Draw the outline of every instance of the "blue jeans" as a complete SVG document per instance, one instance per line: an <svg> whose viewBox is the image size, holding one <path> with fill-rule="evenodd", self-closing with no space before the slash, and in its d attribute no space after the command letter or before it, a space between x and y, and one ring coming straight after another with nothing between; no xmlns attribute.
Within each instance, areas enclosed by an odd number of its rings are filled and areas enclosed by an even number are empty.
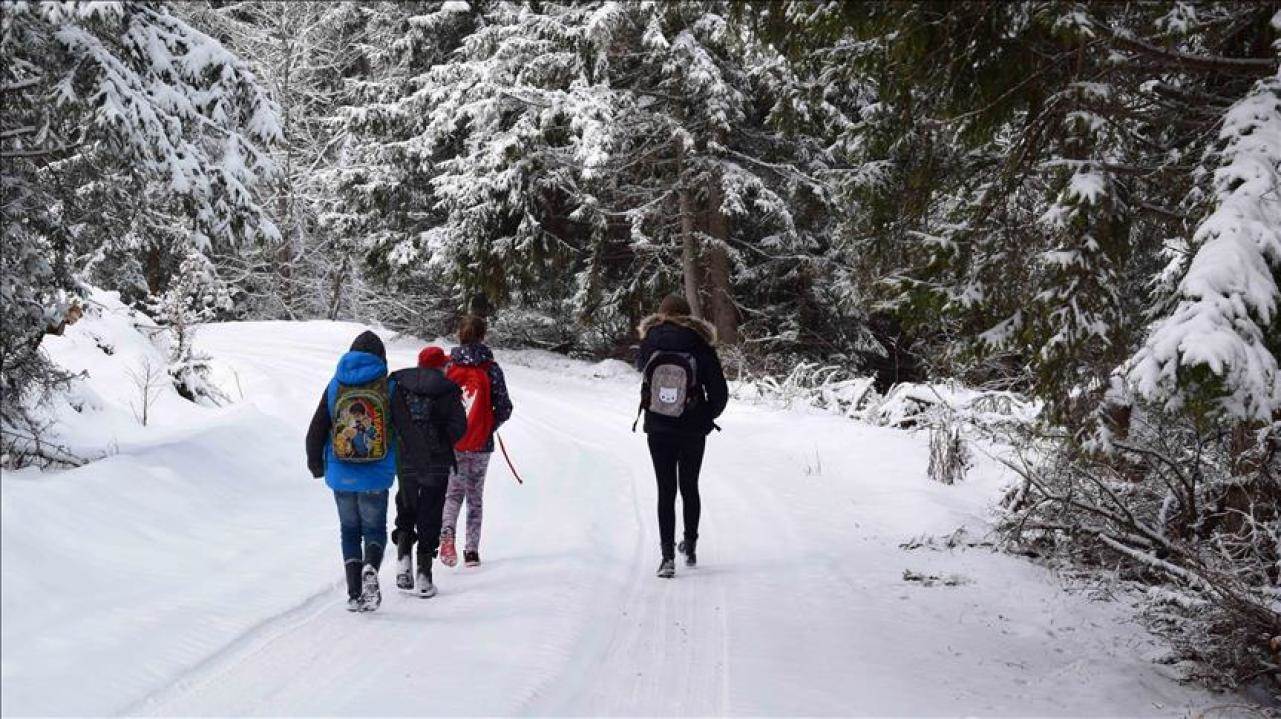
<svg viewBox="0 0 1281 719"><path fill-rule="evenodd" d="M369 561L371 554L380 559L387 540L386 519L388 504L388 490L362 492L334 491L340 521L342 554L345 563ZM362 538L366 552L362 555Z"/></svg>

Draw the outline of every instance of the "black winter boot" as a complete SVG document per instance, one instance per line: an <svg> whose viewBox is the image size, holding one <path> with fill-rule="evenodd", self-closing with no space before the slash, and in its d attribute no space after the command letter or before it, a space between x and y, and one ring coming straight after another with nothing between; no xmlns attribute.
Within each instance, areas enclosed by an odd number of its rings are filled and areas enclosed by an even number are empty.
<svg viewBox="0 0 1281 719"><path fill-rule="evenodd" d="M375 611L380 606L382 597L378 579L378 573L372 564L365 564L362 570L362 592L358 601L360 611L367 612Z"/></svg>
<svg viewBox="0 0 1281 719"><path fill-rule="evenodd" d="M696 547L697 537L687 535L683 541L679 544L678 551L684 555L686 566L691 567L697 565L696 552Z"/></svg>
<svg viewBox="0 0 1281 719"><path fill-rule="evenodd" d="M662 544L661 549L662 557L660 565L655 575L660 578L672 578L675 574L674 551L673 545L669 544Z"/></svg>
<svg viewBox="0 0 1281 719"><path fill-rule="evenodd" d="M420 550L418 556L418 564L416 578L416 595L423 598L429 598L435 596L437 592L433 582L432 571L432 566L434 553Z"/></svg>
<svg viewBox="0 0 1281 719"><path fill-rule="evenodd" d="M414 586L414 580L412 556L413 538L408 532L400 533L397 543L397 566L396 583L398 588L402 590L412 590Z"/></svg>
<svg viewBox="0 0 1281 719"><path fill-rule="evenodd" d="M348 597L347 608L348 611L360 611L360 601L362 593L362 565L357 559L346 562L344 566Z"/></svg>
<svg viewBox="0 0 1281 719"><path fill-rule="evenodd" d="M380 568L384 553L384 547L380 544L367 542L364 547L364 563L368 565L372 565L376 571Z"/></svg>
<svg viewBox="0 0 1281 719"><path fill-rule="evenodd" d="M375 543L365 543L365 560L361 577L362 589L359 602L361 611L369 612L374 611L380 606L382 597L378 580L378 572L383 556L383 545Z"/></svg>

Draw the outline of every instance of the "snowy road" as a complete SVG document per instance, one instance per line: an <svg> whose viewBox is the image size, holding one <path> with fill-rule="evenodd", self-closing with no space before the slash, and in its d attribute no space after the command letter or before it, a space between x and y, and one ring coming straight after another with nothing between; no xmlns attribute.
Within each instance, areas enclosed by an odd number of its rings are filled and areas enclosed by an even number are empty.
<svg viewBox="0 0 1281 719"><path fill-rule="evenodd" d="M707 452L700 568L658 581L654 486L642 435L630 434L635 379L609 364L598 368L534 353L501 353L517 411L503 435L527 483L518 487L498 456L490 466L481 569L435 569L440 596L426 601L389 591L381 611L353 616L342 609L336 515L328 491L305 473L301 436L332 366L357 328L329 323L246 323L205 327L199 342L233 370L245 400L211 415L207 428L46 479L22 473L4 482L4 714L574 714L1172 715L1217 702L1211 696L1176 685L1150 659L1158 650L1140 629L1123 622L1124 608L1062 591L1042 568L982 549L939 551L898 547L913 536L947 534L963 524L980 537L1002 480L990 465L981 465L966 484L948 488L925 481L925 437L836 418L733 404ZM94 514L88 523L105 541L57 545L59 528L45 526L67 509ZM77 591L81 566L101 565L106 554L112 572L88 575L114 588L96 602ZM905 582L904 570L958 576L958 587ZM410 364L418 345L389 343L391 365Z"/></svg>

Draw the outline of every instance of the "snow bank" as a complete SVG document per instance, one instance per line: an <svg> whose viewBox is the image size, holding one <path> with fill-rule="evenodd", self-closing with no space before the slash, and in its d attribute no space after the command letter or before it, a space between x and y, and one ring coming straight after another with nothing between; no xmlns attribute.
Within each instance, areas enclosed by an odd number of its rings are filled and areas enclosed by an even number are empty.
<svg viewBox="0 0 1281 719"><path fill-rule="evenodd" d="M950 381L927 383L898 383L883 396L874 390L875 378L867 376L851 376L838 367L802 363L784 378L763 377L731 383L733 395L737 399L763 403L784 408L806 408L882 426L906 428L930 425L942 415L971 424L987 426L1010 422L1023 423L1033 421L1040 412L1041 404L1014 393L971 389Z"/></svg>
<svg viewBox="0 0 1281 719"><path fill-rule="evenodd" d="M67 391L55 393L42 402L31 397L30 412L36 419L51 423L51 432L43 439L65 448L70 454L85 460L97 459L144 444L179 436L209 419L211 409L191 403L177 392L170 376L167 332L146 315L120 302L119 293L93 289L83 303L83 314L79 321L66 326L62 335L45 335L40 348L55 365L75 375ZM234 378L221 376L230 370L216 365L220 382L234 387ZM144 385L150 382L146 405L148 425L143 427Z"/></svg>
<svg viewBox="0 0 1281 719"><path fill-rule="evenodd" d="M564 355L544 350L530 349L500 351L499 356L501 361L531 369L555 373L567 377L604 380L615 382L639 382L639 373L628 363L613 359L608 359L593 363L573 359Z"/></svg>

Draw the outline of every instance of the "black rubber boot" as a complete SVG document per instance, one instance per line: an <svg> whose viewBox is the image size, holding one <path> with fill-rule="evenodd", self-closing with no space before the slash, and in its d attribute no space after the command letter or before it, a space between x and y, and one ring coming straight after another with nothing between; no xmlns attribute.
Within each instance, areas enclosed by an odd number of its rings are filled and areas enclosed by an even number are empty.
<svg viewBox="0 0 1281 719"><path fill-rule="evenodd" d="M368 565L372 565L376 571L380 568L384 553L384 549L383 545L376 543L370 543L366 542L364 549L364 563Z"/></svg>
<svg viewBox="0 0 1281 719"><path fill-rule="evenodd" d="M432 567L434 559L436 555L436 551L425 551L421 544L417 555L417 564L419 573L425 574L428 579L432 579Z"/></svg>
<svg viewBox="0 0 1281 719"><path fill-rule="evenodd" d="M344 564L348 598L347 611L360 611L360 600L363 588L362 583L362 566L359 561L353 560Z"/></svg>

